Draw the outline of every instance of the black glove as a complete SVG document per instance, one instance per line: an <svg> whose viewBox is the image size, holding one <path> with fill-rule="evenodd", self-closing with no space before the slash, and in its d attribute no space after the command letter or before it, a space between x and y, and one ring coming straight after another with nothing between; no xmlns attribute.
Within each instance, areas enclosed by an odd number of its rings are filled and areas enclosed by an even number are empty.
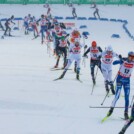
<svg viewBox="0 0 134 134"><path fill-rule="evenodd" d="M87 45L85 45L84 48L85 50L87 47Z"/></svg>
<svg viewBox="0 0 134 134"><path fill-rule="evenodd" d="M67 36L71 35L69 34L65 35Z"/></svg>
<svg viewBox="0 0 134 134"><path fill-rule="evenodd" d="M37 26L39 26L39 24L40 23L36 22Z"/></svg>
<svg viewBox="0 0 134 134"><path fill-rule="evenodd" d="M81 57L88 58L88 56L86 55L84 55Z"/></svg>
<svg viewBox="0 0 134 134"><path fill-rule="evenodd" d="M101 58L101 56L96 57L98 58L99 61Z"/></svg>
<svg viewBox="0 0 134 134"><path fill-rule="evenodd" d="M88 39L88 36L87 35L83 35L84 38L87 39Z"/></svg>
<svg viewBox="0 0 134 134"><path fill-rule="evenodd" d="M122 59L122 55L119 55L119 59Z"/></svg>

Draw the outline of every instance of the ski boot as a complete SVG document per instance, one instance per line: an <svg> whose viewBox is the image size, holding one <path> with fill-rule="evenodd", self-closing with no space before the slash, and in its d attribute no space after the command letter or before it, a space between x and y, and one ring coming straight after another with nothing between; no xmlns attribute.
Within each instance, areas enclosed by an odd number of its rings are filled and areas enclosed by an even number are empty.
<svg viewBox="0 0 134 134"><path fill-rule="evenodd" d="M10 33L9 36L12 36Z"/></svg>
<svg viewBox="0 0 134 134"><path fill-rule="evenodd" d="M63 71L62 75L58 78L61 79L64 77L64 76L67 70Z"/></svg>
<svg viewBox="0 0 134 134"><path fill-rule="evenodd" d="M41 43L42 44L45 42L42 40Z"/></svg>
<svg viewBox="0 0 134 134"><path fill-rule="evenodd" d="M95 79L96 78L92 77L93 84L95 85L96 83Z"/></svg>
<svg viewBox="0 0 134 134"><path fill-rule="evenodd" d="M129 119L128 112L124 112L124 116L125 120L128 120Z"/></svg>
<svg viewBox="0 0 134 134"><path fill-rule="evenodd" d="M75 74L77 71L77 62L75 62L74 69Z"/></svg>
<svg viewBox="0 0 134 134"><path fill-rule="evenodd" d="M107 116L111 116L111 115L113 112L114 108L112 107L111 107L107 115Z"/></svg>
<svg viewBox="0 0 134 134"><path fill-rule="evenodd" d="M76 79L79 80L79 78L80 68L77 68L76 75Z"/></svg>
<svg viewBox="0 0 134 134"><path fill-rule="evenodd" d="M79 74L77 74L76 77L76 79L80 80L79 79Z"/></svg>
<svg viewBox="0 0 134 134"><path fill-rule="evenodd" d="M105 83L105 87L107 94L109 92L108 81L106 79Z"/></svg>
<svg viewBox="0 0 134 134"><path fill-rule="evenodd" d="M125 132L123 130L118 133L120 134L124 134Z"/></svg>
<svg viewBox="0 0 134 134"><path fill-rule="evenodd" d="M58 65L55 65L54 68L58 68Z"/></svg>
<svg viewBox="0 0 134 134"><path fill-rule="evenodd" d="M115 95L115 92L113 82L111 82L113 81L109 82L110 88L113 95Z"/></svg>

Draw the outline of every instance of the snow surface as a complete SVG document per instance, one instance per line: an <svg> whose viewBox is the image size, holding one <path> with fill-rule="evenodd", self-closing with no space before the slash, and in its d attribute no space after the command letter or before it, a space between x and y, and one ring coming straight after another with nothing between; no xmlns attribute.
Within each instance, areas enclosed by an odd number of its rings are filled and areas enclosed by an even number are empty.
<svg viewBox="0 0 134 134"><path fill-rule="evenodd" d="M13 31L12 35L18 35L18 37L5 37L5 39L0 39L0 133L3 134L92 134L117 134L121 129L125 122L119 118L124 115L124 109L116 109L110 118L101 125L101 120L107 113L109 109L92 109L88 106L100 106L101 103L106 93L104 87L104 80L102 74L98 70L97 80L97 84L92 95L91 96L92 84L89 65L89 59L86 60L86 68L81 63L81 73L80 77L83 82L83 84L75 80L75 74L72 70L68 71L64 79L59 81L54 82L53 79L54 79L61 75L62 71L50 71L50 68L54 66L56 59L51 55L49 58L46 45L40 45L40 37L35 40L31 40L33 37L33 33L25 37L22 23L19 25L20 31ZM94 39L104 50L107 45L112 45L114 51L126 57L129 50L134 50L134 41L130 38L128 36L123 29L121 23L107 22L89 20L79 21L75 20L69 22L75 22L78 29L81 24L88 26L88 29L82 29L81 31L89 31L90 35L86 42L89 47L91 43ZM99 8L101 17L106 18L123 19L128 20L128 29L134 36L134 18L132 18L132 13L134 13L134 7L126 6L105 6L101 5ZM43 9L43 5L38 5L0 5L0 18L10 17L13 13L17 17L23 17L30 13L35 16L38 17L48 9ZM71 9L64 5L51 5L53 16L71 16ZM84 5L82 6L76 6L78 16L91 17L94 10L90 8L90 5ZM114 96L111 96L105 100L104 106L110 106ZM134 93L133 74L131 84L131 88L130 103ZM116 106L124 106L124 97L121 96ZM127 130L126 134L133 134L133 129L134 125L132 124ZM119 66L113 66L113 80L116 75ZM113 33L121 35L120 39L110 38ZM0 30L0 35L4 34ZM60 64L62 66L63 59ZM65 22L67 20L61 20ZM73 70L73 65L71 67ZM122 94L123 96L123 89Z"/></svg>

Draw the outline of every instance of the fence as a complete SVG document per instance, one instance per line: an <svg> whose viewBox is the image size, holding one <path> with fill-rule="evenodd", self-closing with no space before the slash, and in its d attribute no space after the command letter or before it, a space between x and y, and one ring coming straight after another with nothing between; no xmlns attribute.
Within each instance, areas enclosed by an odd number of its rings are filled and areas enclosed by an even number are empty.
<svg viewBox="0 0 134 134"><path fill-rule="evenodd" d="M123 4L130 5L134 4L134 0L0 0L0 4L42 4L46 3L53 4L66 4L70 3L77 4L92 4L94 1L98 4L107 4L105 5L112 4L118 4L116 5Z"/></svg>

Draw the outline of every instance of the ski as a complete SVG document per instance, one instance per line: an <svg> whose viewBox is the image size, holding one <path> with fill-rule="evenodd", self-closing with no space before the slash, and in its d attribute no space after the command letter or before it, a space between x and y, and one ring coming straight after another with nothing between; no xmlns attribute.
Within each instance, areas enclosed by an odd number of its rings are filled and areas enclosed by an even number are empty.
<svg viewBox="0 0 134 134"><path fill-rule="evenodd" d="M111 108L111 106L89 106L89 108ZM126 107L116 106L118 107L113 107L116 108L124 108ZM132 107L127 107L130 108Z"/></svg>
<svg viewBox="0 0 134 134"><path fill-rule="evenodd" d="M122 117L118 117L121 119L125 121L126 119Z"/></svg>
<svg viewBox="0 0 134 134"><path fill-rule="evenodd" d="M53 71L60 70L65 70L62 68L52 68L49 70ZM73 70L71 69L66 69L69 70Z"/></svg>
<svg viewBox="0 0 134 134"><path fill-rule="evenodd" d="M56 81L61 79L63 79L59 77L59 78L54 79L53 81Z"/></svg>
<svg viewBox="0 0 134 134"><path fill-rule="evenodd" d="M104 123L109 117L110 116L105 116L101 121L101 123ZM126 121L128 120L122 117L118 117L122 120Z"/></svg>
<svg viewBox="0 0 134 134"><path fill-rule="evenodd" d="M31 39L33 40L39 37L39 35L38 35L33 38Z"/></svg>
<svg viewBox="0 0 134 134"><path fill-rule="evenodd" d="M101 123L103 123L110 117L108 115L104 117L101 121Z"/></svg>
<svg viewBox="0 0 134 134"><path fill-rule="evenodd" d="M20 37L22 36L12 35L3 35L3 37Z"/></svg>
<svg viewBox="0 0 134 134"><path fill-rule="evenodd" d="M93 94L93 90L94 90L95 85L94 83L92 87L91 96Z"/></svg>
<svg viewBox="0 0 134 134"><path fill-rule="evenodd" d="M60 77L53 80L54 81L61 80L63 78ZM79 79L75 79L81 83L82 83L84 82Z"/></svg>
<svg viewBox="0 0 134 134"><path fill-rule="evenodd" d="M124 118L124 117L118 117L121 119L125 121L129 120ZM130 117L129 118L130 120Z"/></svg>
<svg viewBox="0 0 134 134"><path fill-rule="evenodd" d="M80 82L81 83L83 83L83 81L81 81L81 80L76 78L76 80Z"/></svg>

